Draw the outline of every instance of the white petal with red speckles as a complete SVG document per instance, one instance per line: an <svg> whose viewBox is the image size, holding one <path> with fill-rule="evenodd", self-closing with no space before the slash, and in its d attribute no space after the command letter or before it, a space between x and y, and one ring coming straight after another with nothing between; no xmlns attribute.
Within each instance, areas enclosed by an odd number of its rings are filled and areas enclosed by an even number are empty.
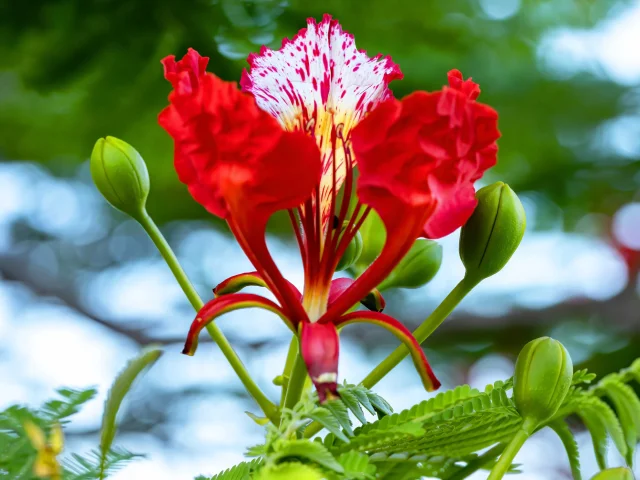
<svg viewBox="0 0 640 480"><path fill-rule="evenodd" d="M341 124L344 138L348 138L348 132L367 112L392 95L388 87L389 81L402 78L399 67L387 57L381 55L371 58L363 51L357 51L353 35L344 32L337 21L326 14L320 23L309 18L307 28L303 29L291 40L285 39L280 50L276 51L263 47L260 53L249 55L250 72L244 71L241 82L243 90L252 93L260 107L278 119L284 127L290 130L302 129L314 134L323 155L324 172L320 190L323 224L327 222L331 214L332 191L341 187L346 171L344 160L345 156L340 141L336 141L336 127ZM333 175L335 162L335 180Z"/></svg>

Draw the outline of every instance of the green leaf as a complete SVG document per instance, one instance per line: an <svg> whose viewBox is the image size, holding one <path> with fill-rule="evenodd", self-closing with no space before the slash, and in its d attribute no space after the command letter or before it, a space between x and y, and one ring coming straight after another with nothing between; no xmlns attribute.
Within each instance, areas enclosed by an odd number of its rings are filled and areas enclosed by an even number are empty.
<svg viewBox="0 0 640 480"><path fill-rule="evenodd" d="M72 454L70 458L63 460L62 465L65 471L64 480L96 480L116 472L124 467L134 460L145 457L142 455L133 453L121 448L117 448L109 451L106 455L102 452L97 450L93 450L84 456L76 454Z"/></svg>
<svg viewBox="0 0 640 480"><path fill-rule="evenodd" d="M357 396L353 391L347 388L339 388L338 391L340 395L340 399L361 423L367 423L365 416Z"/></svg>
<svg viewBox="0 0 640 480"><path fill-rule="evenodd" d="M589 373L587 369L583 369L574 372L572 380L572 385L587 384L591 383L596 377L597 374Z"/></svg>
<svg viewBox="0 0 640 480"><path fill-rule="evenodd" d="M569 461L573 477L574 480L581 480L581 476L579 456L579 450L573 434L565 422L561 420L557 420L549 424L549 425L557 434L561 440L565 448Z"/></svg>
<svg viewBox="0 0 640 480"><path fill-rule="evenodd" d="M322 443L304 439L286 442L280 446L275 454L269 458L275 462L282 461L288 458L292 458L304 459L318 464L326 468L339 473L344 473L344 467L338 462L327 448Z"/></svg>
<svg viewBox="0 0 640 480"><path fill-rule="evenodd" d="M366 393L368 399L378 415L381 413L385 416L393 414L393 410L388 402L378 395L368 390Z"/></svg>
<svg viewBox="0 0 640 480"><path fill-rule="evenodd" d="M577 412L590 434L591 435L594 451L599 468L602 470L607 468L607 462L608 440L606 426L601 417L591 408L585 408ZM622 435L622 431L620 429L620 435ZM623 444L626 450L626 444Z"/></svg>
<svg viewBox="0 0 640 480"><path fill-rule="evenodd" d="M250 480L250 472L249 463L243 462L212 477L210 480Z"/></svg>
<svg viewBox="0 0 640 480"><path fill-rule="evenodd" d="M252 471L253 471L261 464L261 460L254 460L250 462L243 462L211 477L205 476L199 476L194 480L250 480Z"/></svg>
<svg viewBox="0 0 640 480"><path fill-rule="evenodd" d="M244 455L247 457L256 457L260 456L265 455L266 451L265 445L264 444L260 444L248 448Z"/></svg>
<svg viewBox="0 0 640 480"><path fill-rule="evenodd" d="M125 396L129 391L134 381L142 371L149 367L158 360L162 353L162 350L155 348L148 348L137 357L131 360L115 380L110 390L106 400L102 420L100 448L102 455L102 465L106 465L107 455L111 447L116 431L116 419L118 411ZM104 469L101 473L100 478L104 478Z"/></svg>
<svg viewBox="0 0 640 480"><path fill-rule="evenodd" d="M615 380L611 380L602 385L601 388L605 394L612 402L619 418L627 448L625 459L628 465L632 467L636 443L637 443L637 429L639 426L636 422L637 416L640 412L634 412L634 404L625 393L620 384Z"/></svg>
<svg viewBox="0 0 640 480"><path fill-rule="evenodd" d="M339 399L333 399L335 400L330 400L324 403L323 407L330 411L347 434L349 436L353 436L353 431L351 427L351 423L346 405Z"/></svg>
<svg viewBox="0 0 640 480"><path fill-rule="evenodd" d="M340 424L334 415L330 411L323 407L318 407L306 415L306 417L319 423L343 442L348 443L349 439L342 431Z"/></svg>
<svg viewBox="0 0 640 480"><path fill-rule="evenodd" d="M370 463L369 458L366 454L353 451L344 453L338 458L338 462L343 466L346 479L361 480L366 480L375 478L376 466Z"/></svg>
<svg viewBox="0 0 640 480"><path fill-rule="evenodd" d="M620 421L612 409L604 402L595 396L591 396L586 399L581 401L577 413L587 425L587 418L595 419L603 424L617 449L622 456L626 458L628 454L628 448ZM606 454L606 445L604 448L604 454ZM600 450L603 450L601 446Z"/></svg>
<svg viewBox="0 0 640 480"><path fill-rule="evenodd" d="M522 419L505 392L506 387L498 385L492 386L489 395L464 386L442 393L407 410L387 416L376 422L366 424L354 430L355 437L347 444L337 443L329 436L325 438L325 442L334 452L339 453L356 450L362 452L383 452L390 454L410 452L451 457L466 455L510 437L521 425Z"/></svg>
<svg viewBox="0 0 640 480"><path fill-rule="evenodd" d="M367 396L368 391L365 387L361 386L350 388L347 389L354 394L360 403L367 411L373 415L376 415L376 411L370 401L368 395Z"/></svg>
<svg viewBox="0 0 640 480"><path fill-rule="evenodd" d="M60 421L78 412L81 406L93 399L97 392L96 388L91 388L78 390L69 388L61 388L56 391L63 399L56 399L46 402L41 409L43 415L51 421Z"/></svg>
<svg viewBox="0 0 640 480"><path fill-rule="evenodd" d="M245 414L251 418L255 423L261 426L265 426L266 425L270 422L269 418L265 417L261 417L251 412L245 410Z"/></svg>

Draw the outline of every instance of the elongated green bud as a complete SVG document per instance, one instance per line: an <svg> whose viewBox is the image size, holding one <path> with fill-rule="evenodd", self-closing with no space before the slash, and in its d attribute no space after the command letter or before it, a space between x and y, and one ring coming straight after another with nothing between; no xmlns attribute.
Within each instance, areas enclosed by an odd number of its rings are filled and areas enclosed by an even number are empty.
<svg viewBox="0 0 640 480"><path fill-rule="evenodd" d="M90 169L94 183L106 200L114 207L135 218L139 218L144 210L150 187L149 175L144 161L138 152L129 144L114 137L106 137L98 140L95 145L91 156Z"/></svg>
<svg viewBox="0 0 640 480"><path fill-rule="evenodd" d="M350 242L348 246L340 260L337 266L336 271L340 271L345 270L353 265L359 258L362 252L363 248L363 241L360 232L357 232L353 239Z"/></svg>
<svg viewBox="0 0 640 480"><path fill-rule="evenodd" d="M619 467L617 468L612 468L604 470L595 475L591 480L634 480L633 472L629 469L624 467Z"/></svg>
<svg viewBox="0 0 640 480"><path fill-rule="evenodd" d="M429 282L437 273L442 263L442 247L434 241L426 239L418 239L413 245L408 253L394 269L390 275L381 283L378 289L383 290L391 288L417 288L422 286Z"/></svg>
<svg viewBox="0 0 640 480"><path fill-rule="evenodd" d="M524 234L526 223L524 208L517 196L510 187L501 181L480 189L477 193L478 204L473 214L467 223L462 227L459 248L461 258L467 272L467 276L473 280L479 281L496 273L503 268L516 250L520 243Z"/></svg>
<svg viewBox="0 0 640 480"><path fill-rule="evenodd" d="M530 435L539 426L551 418L558 410L565 398L570 388L573 374L573 364L568 352L560 342L548 337L542 337L530 342L521 350L516 362L514 380L514 399L517 409L524 418L523 429Z"/></svg>

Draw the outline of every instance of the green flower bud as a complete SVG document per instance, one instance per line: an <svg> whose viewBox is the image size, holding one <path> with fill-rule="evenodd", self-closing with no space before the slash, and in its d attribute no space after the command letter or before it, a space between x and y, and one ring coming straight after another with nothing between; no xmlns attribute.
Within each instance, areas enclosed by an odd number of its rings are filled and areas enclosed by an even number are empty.
<svg viewBox="0 0 640 480"><path fill-rule="evenodd" d="M426 284L437 274L442 262L442 247L434 241L422 238L415 241L409 252L405 256L386 279L379 285L378 289L383 290L391 288L417 288Z"/></svg>
<svg viewBox="0 0 640 480"><path fill-rule="evenodd" d="M114 137L106 137L98 140L95 145L91 157L90 168L93 180L98 189L107 201L114 207L135 218L139 217L144 210L150 187L149 175L144 161L138 152L129 144Z"/></svg>
<svg viewBox="0 0 640 480"><path fill-rule="evenodd" d="M350 242L348 246L338 264L335 271L340 271L345 270L350 267L356 262L357 262L363 250L363 241L360 232L357 232L353 239Z"/></svg>
<svg viewBox="0 0 640 480"><path fill-rule="evenodd" d="M514 378L514 399L517 409L524 418L523 428L528 434L532 434L535 429L553 416L562 404L571 386L573 374L573 364L568 352L560 342L548 337L542 337L528 343L521 351L516 362Z"/></svg>
<svg viewBox="0 0 640 480"><path fill-rule="evenodd" d="M479 282L483 279L495 274L503 268L516 250L520 243L524 234L526 223L525 213L522 205L517 196L509 186L501 182L498 182L480 189L477 193L478 204L473 214L466 224L462 227L459 248L461 258L467 272L467 277Z"/></svg>
<svg viewBox="0 0 640 480"><path fill-rule="evenodd" d="M634 480L633 472L629 469L624 467L619 467L617 468L612 468L604 470L595 475L591 480Z"/></svg>
<svg viewBox="0 0 640 480"><path fill-rule="evenodd" d="M384 246L386 237L386 231L383 222L375 211L371 210L361 227L359 231L361 234L363 242L363 247L362 252L356 264L357 269L361 271L365 269L378 257Z"/></svg>

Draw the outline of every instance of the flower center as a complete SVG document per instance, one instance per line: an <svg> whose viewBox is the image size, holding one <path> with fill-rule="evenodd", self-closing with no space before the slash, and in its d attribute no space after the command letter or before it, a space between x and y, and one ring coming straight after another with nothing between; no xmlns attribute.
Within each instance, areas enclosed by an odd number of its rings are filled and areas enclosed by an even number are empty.
<svg viewBox="0 0 640 480"><path fill-rule="evenodd" d="M330 285L338 264L343 255L369 213L370 209L357 200L352 207L353 181L353 155L349 141L345 136L345 127L343 123L335 124L328 114L322 120L327 126L323 128L323 136L316 137L324 149L323 154L327 156L328 171L323 173L322 181L309 200L295 210L289 210L289 216L300 248L305 274L305 285L302 302L311 322L316 321L327 311ZM317 122L311 120L307 125L309 135L319 131ZM339 169L344 169L343 177L338 174Z"/></svg>

